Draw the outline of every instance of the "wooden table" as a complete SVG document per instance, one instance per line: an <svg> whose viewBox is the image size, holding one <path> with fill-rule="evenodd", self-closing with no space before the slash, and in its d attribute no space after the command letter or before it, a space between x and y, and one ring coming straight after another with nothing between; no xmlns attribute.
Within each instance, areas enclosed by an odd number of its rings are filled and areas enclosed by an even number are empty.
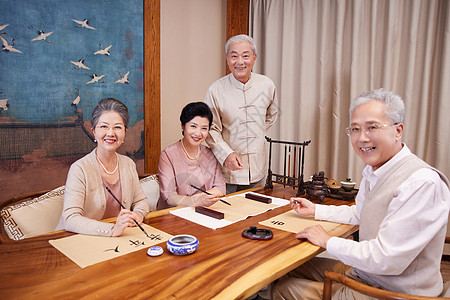
<svg viewBox="0 0 450 300"><path fill-rule="evenodd" d="M216 230L207 228L170 214L168 210L152 212L147 216L145 223L173 235L182 234L191 234L199 238L200 248L190 256L175 256L168 252L165 243L160 244L165 251L160 257L149 257L144 249L82 269L49 244L48 240L73 235L64 231L20 241L2 240L0 246L0 299L44 299L53 298L68 299L91 298L130 299L244 299L276 279L322 252L322 249L307 242L295 238L295 234L271 228L274 234L273 240L259 241L246 239L241 236L242 231L253 225L263 229L259 222L289 210L288 205ZM273 190L264 191L260 188L255 190L264 194L287 199L296 194L292 188L284 188L280 185L275 185ZM339 225L330 234L345 237L357 230L355 226ZM350 202L326 198L325 204L344 205Z"/></svg>

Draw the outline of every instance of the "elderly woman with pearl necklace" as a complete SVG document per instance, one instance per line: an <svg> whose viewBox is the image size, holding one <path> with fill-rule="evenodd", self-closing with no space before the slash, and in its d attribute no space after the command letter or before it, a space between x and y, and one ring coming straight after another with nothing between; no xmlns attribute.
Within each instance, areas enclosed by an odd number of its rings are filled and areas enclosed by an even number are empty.
<svg viewBox="0 0 450 300"><path fill-rule="evenodd" d="M162 209L177 206L210 206L218 201L220 196L224 195L226 191L225 184L220 165L211 150L206 146L202 144L205 140L209 132L212 122L213 117L210 109L204 102L193 102L184 107L180 116L182 134L183 136L180 140L164 149L160 155L159 168L160 197L157 205L158 209ZM199 190L207 191L206 193Z"/></svg>
<svg viewBox="0 0 450 300"><path fill-rule="evenodd" d="M132 159L116 152L124 141L129 120L128 109L122 102L112 98L107 98L100 101L92 113L92 130L97 146L93 151L77 161L70 168L66 182L63 212L57 228L84 234L107 236L120 236L127 227L136 226L136 222L141 224L149 210L149 204L140 184L135 164ZM100 220L117 216L116 223L101 222Z"/></svg>

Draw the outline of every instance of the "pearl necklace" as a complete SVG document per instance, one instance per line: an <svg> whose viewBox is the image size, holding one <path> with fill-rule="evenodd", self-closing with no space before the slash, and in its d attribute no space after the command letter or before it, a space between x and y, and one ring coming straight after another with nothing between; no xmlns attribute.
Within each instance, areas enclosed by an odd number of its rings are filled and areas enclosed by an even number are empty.
<svg viewBox="0 0 450 300"><path fill-rule="evenodd" d="M198 147L197 154L195 157L191 157L188 153L184 145L182 140L180 140L180 142L182 146L182 148L187 157L192 160L196 160L199 157L200 153L200 147Z"/></svg>
<svg viewBox="0 0 450 300"><path fill-rule="evenodd" d="M116 152L117 163L115 169L111 172L107 171L107 170L101 161L98 157L97 155L96 158L98 162L99 162L103 169L107 174L112 175L117 171L119 165L118 162L118 157Z"/></svg>

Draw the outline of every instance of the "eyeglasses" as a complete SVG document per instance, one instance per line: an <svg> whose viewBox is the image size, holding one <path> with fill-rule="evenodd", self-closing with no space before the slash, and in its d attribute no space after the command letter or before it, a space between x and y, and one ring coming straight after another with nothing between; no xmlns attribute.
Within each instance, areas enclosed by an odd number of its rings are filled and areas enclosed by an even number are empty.
<svg viewBox="0 0 450 300"><path fill-rule="evenodd" d="M381 128L398 125L400 123L395 123L393 124L382 124L384 125L378 124L373 124L361 127L359 126L351 126L346 128L345 130L348 136L352 137L359 136L361 133L363 129L367 136L371 136L377 134Z"/></svg>
<svg viewBox="0 0 450 300"><path fill-rule="evenodd" d="M111 128L116 133L120 133L124 131L125 130L124 126L118 125L116 125L112 127L103 124L101 125L96 126L97 129L102 132L108 132Z"/></svg>

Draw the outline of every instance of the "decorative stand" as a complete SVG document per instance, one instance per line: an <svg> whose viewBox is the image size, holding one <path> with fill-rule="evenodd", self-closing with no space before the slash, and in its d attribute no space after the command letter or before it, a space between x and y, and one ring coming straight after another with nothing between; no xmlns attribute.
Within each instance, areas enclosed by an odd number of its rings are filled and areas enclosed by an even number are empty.
<svg viewBox="0 0 450 300"><path fill-rule="evenodd" d="M264 189L273 189L273 182L283 184L283 186L291 186L298 189L296 194L297 198L305 193L305 185L303 179L304 159L305 147L310 144L311 140L300 142L278 141L270 138L266 136L265 138L269 143L269 158L268 175ZM279 174L274 174L271 169L272 155L272 143L284 144L284 167L283 175ZM291 162L291 153L293 153L292 158L292 165ZM296 171L298 171L297 178L296 175ZM272 179L274 175L275 180ZM298 164L298 170L297 167L297 162Z"/></svg>

